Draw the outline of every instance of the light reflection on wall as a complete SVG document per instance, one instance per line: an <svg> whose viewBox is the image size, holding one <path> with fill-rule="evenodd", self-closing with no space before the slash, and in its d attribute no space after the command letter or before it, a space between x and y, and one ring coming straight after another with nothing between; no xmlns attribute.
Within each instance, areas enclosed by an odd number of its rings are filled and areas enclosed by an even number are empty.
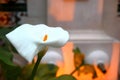
<svg viewBox="0 0 120 80"><path fill-rule="evenodd" d="M51 1L48 0L50 4L49 6L49 10L48 8L49 12L48 10L49 14L50 14L58 21L69 21L73 20L74 16L75 4L75 0L68 0L70 1L62 0L49 0Z"/></svg>

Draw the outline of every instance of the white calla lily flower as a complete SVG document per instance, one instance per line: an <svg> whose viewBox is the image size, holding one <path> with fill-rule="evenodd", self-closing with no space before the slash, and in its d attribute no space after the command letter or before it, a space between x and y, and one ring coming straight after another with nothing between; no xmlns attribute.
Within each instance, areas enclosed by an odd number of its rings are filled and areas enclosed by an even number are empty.
<svg viewBox="0 0 120 80"><path fill-rule="evenodd" d="M6 36L8 39L16 49L20 55L26 59L27 61L31 62L33 60L34 56L38 54L38 52L42 50L43 48L47 46L56 47L60 47L64 46L64 44L68 41L69 37L69 33L65 30L60 27L49 27L43 24L36 25L24 24L18 27L14 30L10 32L7 34L6 35Z"/></svg>

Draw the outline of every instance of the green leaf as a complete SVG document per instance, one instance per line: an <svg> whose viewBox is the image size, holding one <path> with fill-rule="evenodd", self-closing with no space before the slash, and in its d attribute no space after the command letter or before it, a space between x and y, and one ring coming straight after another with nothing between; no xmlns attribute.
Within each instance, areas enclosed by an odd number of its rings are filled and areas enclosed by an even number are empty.
<svg viewBox="0 0 120 80"><path fill-rule="evenodd" d="M75 47L77 48L73 49L73 52L76 53L81 53L80 49L78 48L80 47Z"/></svg>
<svg viewBox="0 0 120 80"><path fill-rule="evenodd" d="M56 73L58 69L58 67L52 64L39 64L39 66L37 70L36 74L34 78L34 80L50 80L50 79L55 77L56 75ZM34 66L34 64L31 64L27 65L23 68L21 76L19 80L28 80L31 74L32 70Z"/></svg>
<svg viewBox="0 0 120 80"><path fill-rule="evenodd" d="M12 61L13 55L9 52L2 48L0 48L0 62L4 62L3 63L8 65L15 66L13 62Z"/></svg>
<svg viewBox="0 0 120 80"><path fill-rule="evenodd" d="M0 38L4 36L9 32L16 28L17 27L11 27L9 28L0 28L0 36L1 34Z"/></svg>
<svg viewBox="0 0 120 80"><path fill-rule="evenodd" d="M4 65L3 67L4 73L4 77L5 75L6 80L17 80L21 73L21 68L18 66L14 66Z"/></svg>
<svg viewBox="0 0 120 80"><path fill-rule="evenodd" d="M56 78L50 79L51 80L77 80L77 79L70 75L62 75Z"/></svg>
<svg viewBox="0 0 120 80"><path fill-rule="evenodd" d="M3 40L4 43L6 44L4 46L2 46L2 48L6 49L7 50L10 51L10 48L11 48L11 50L13 50L13 52L17 52L16 50L11 44L8 40L5 35L10 32L17 27L16 26L15 27L11 27L11 28L0 28L0 39ZM0 47L1 47L1 46Z"/></svg>
<svg viewBox="0 0 120 80"><path fill-rule="evenodd" d="M5 76L6 80L17 80L17 79L21 72L21 68L17 66L12 62L13 56L12 54L4 49L0 48L0 64L2 67L4 74L4 78Z"/></svg>

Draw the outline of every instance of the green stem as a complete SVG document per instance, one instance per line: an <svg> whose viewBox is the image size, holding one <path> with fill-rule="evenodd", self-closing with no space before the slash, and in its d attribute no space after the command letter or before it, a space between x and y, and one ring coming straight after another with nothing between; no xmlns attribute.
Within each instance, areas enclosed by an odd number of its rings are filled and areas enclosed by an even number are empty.
<svg viewBox="0 0 120 80"><path fill-rule="evenodd" d="M37 61L34 66L32 73L29 79L30 80L34 80L34 76L35 76L40 62L42 58L45 54L48 48L46 46L46 48L38 53L38 56Z"/></svg>
<svg viewBox="0 0 120 80"><path fill-rule="evenodd" d="M72 75L78 70L80 70L78 69L82 66L80 65L74 69L70 74L71 75Z"/></svg>
<svg viewBox="0 0 120 80"><path fill-rule="evenodd" d="M37 71L41 58L41 57L38 56L37 62L35 63L32 73L32 75L31 75L29 80L34 80L34 77Z"/></svg>

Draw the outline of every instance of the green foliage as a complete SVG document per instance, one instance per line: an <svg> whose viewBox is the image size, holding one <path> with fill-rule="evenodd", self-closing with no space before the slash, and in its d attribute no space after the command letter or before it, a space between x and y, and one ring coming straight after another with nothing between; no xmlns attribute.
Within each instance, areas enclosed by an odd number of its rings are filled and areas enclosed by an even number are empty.
<svg viewBox="0 0 120 80"><path fill-rule="evenodd" d="M16 50L14 48L9 42L6 38L5 36L6 34L16 28L14 27L10 27L12 28L0 28L0 43L1 41L0 50L0 64L3 70L3 74L6 80L17 80L17 79L21 72L21 68L20 67L15 65L12 60L13 60L13 56L12 52L16 52Z"/></svg>
<svg viewBox="0 0 120 80"><path fill-rule="evenodd" d="M13 59L13 55L9 52L1 48L0 49L0 65L1 65L4 72L4 76L6 79L7 80L17 80L17 78L21 72L21 68L15 65L12 60Z"/></svg>
<svg viewBox="0 0 120 80"><path fill-rule="evenodd" d="M80 49L78 48L80 47L75 47L77 48L73 49L73 51L76 55L76 53L81 53Z"/></svg>
<svg viewBox="0 0 120 80"><path fill-rule="evenodd" d="M76 80L73 76L69 75L64 75L60 76L56 78L50 79L51 80Z"/></svg>
<svg viewBox="0 0 120 80"><path fill-rule="evenodd" d="M4 71L4 76L6 80L17 80L19 75L21 74L21 68L18 66L12 66L4 64L4 66L2 63L2 67Z"/></svg>
<svg viewBox="0 0 120 80"><path fill-rule="evenodd" d="M0 62L1 62L7 65L14 66L15 66L12 61L13 55L9 52L2 48L0 48Z"/></svg>
<svg viewBox="0 0 120 80"><path fill-rule="evenodd" d="M50 79L55 77L56 75L56 73L58 69L58 67L52 64L39 64L39 66L37 70L36 74L34 78L34 80L50 80ZM30 64L28 65L27 65L23 68L22 73L19 79L20 80L29 80L29 78L33 69L34 65L35 64Z"/></svg>
<svg viewBox="0 0 120 80"><path fill-rule="evenodd" d="M0 39L2 39L6 41L6 40L5 37L6 39L5 35L17 27L12 27L10 28L0 28ZM7 41L8 41L8 40L7 39Z"/></svg>
<svg viewBox="0 0 120 80"><path fill-rule="evenodd" d="M4 45L0 45L0 47L1 47L7 50L7 51L11 51L12 49L13 52L17 52L15 49L10 43L7 39L5 35L17 27L18 26L13 26L15 27L5 28L0 28L0 43L1 41L5 44Z"/></svg>

